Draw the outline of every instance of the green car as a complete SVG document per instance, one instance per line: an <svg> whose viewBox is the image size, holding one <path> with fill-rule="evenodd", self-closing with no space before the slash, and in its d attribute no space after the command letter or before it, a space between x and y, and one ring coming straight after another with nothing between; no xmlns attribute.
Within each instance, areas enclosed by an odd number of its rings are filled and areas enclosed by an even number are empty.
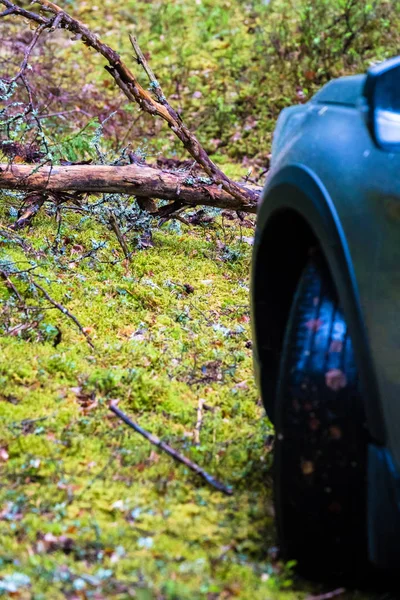
<svg viewBox="0 0 400 600"><path fill-rule="evenodd" d="M275 503L279 544L284 556L296 560L301 568L333 575L361 573L368 564L391 569L400 565L400 56L371 68L366 75L340 78L327 84L306 104L285 109L279 117L274 136L271 169L259 209L254 248L252 283L252 307L255 365L265 409L276 430L274 459Z"/></svg>

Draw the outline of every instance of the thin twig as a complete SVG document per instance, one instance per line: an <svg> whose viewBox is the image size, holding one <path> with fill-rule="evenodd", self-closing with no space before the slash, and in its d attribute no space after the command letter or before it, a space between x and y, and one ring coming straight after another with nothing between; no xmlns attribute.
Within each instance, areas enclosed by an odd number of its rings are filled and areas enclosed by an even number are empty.
<svg viewBox="0 0 400 600"><path fill-rule="evenodd" d="M177 214L172 214L163 220L162 224L169 220L176 220L184 224L185 225L190 227L191 225L190 221L181 216Z"/></svg>
<svg viewBox="0 0 400 600"><path fill-rule="evenodd" d="M210 486L227 495L232 495L233 490L218 481L198 465L177 451L167 444L163 442L156 436L150 433L134 422L112 402L109 405L110 410L115 414L130 427L145 438L151 443L171 456L175 460L185 465L194 472L203 478Z"/></svg>
<svg viewBox="0 0 400 600"><path fill-rule="evenodd" d="M53 412L52 414L33 419L24 419L18 422L13 422L12 425L13 426L20 428L24 428L31 425L35 424L35 423L44 421L50 418L56 414L56 412Z"/></svg>
<svg viewBox="0 0 400 600"><path fill-rule="evenodd" d="M13 283L9 278L7 274L2 270L1 269L0 274L1 276L6 283L6 286L10 289L11 289L14 294L22 305L24 304L23 299L20 294L19 292Z"/></svg>
<svg viewBox="0 0 400 600"><path fill-rule="evenodd" d="M24 57L19 69L18 73L11 79L6 81L9 85L17 81L24 73L28 65L29 58L40 36L47 27L46 23L41 25L39 25L35 31L32 39L24 54Z"/></svg>
<svg viewBox="0 0 400 600"><path fill-rule="evenodd" d="M0 223L0 236L7 237L10 242L17 244L24 250L24 252L32 254L37 256L41 254L33 248L29 242L15 233L11 228Z"/></svg>
<svg viewBox="0 0 400 600"><path fill-rule="evenodd" d="M36 321L32 321L34 322L29 322L21 323L13 327L6 330L7 335L14 336L18 336L21 332L25 331L29 331L38 326L38 322Z"/></svg>
<svg viewBox="0 0 400 600"><path fill-rule="evenodd" d="M110 226L115 234L120 245L123 251L125 257L129 262L131 258L131 253L130 253L123 235L119 226L116 218L114 213L110 212L109 219Z"/></svg>
<svg viewBox="0 0 400 600"><path fill-rule="evenodd" d="M134 36L130 34L129 38L135 52L138 64L142 66L148 77L149 78L151 91L153 91L158 101L162 104L166 104L166 98L156 77L150 66L147 61L139 45L137 40Z"/></svg>
<svg viewBox="0 0 400 600"><path fill-rule="evenodd" d="M184 204L180 201L175 201L171 203L170 203L159 208L155 216L163 218L168 216L173 213L175 213L179 210L188 206Z"/></svg>
<svg viewBox="0 0 400 600"><path fill-rule="evenodd" d="M329 592L318 595L311 595L306 598L306 600L330 600L344 594L346 592L345 588L339 588Z"/></svg>
<svg viewBox="0 0 400 600"><path fill-rule="evenodd" d="M205 400L201 398L199 398L197 412L197 420L194 431L194 444L196 445L200 445L200 431L202 426L203 416L203 407Z"/></svg>
<svg viewBox="0 0 400 600"><path fill-rule="evenodd" d="M78 320L73 314L68 311L68 309L54 300L40 284L31 279L32 285L41 291L44 296L53 306L59 310L73 321L76 325L80 331L85 337L89 345L92 349L96 349L89 335L85 330Z"/></svg>
<svg viewBox="0 0 400 600"><path fill-rule="evenodd" d="M88 113L79 108L75 108L77 109L72 109L64 111L50 113L46 114L38 115L38 119L42 120L43 119L58 117L63 117L68 114L76 113L77 112L85 114L85 116L87 116L91 117L92 116Z"/></svg>

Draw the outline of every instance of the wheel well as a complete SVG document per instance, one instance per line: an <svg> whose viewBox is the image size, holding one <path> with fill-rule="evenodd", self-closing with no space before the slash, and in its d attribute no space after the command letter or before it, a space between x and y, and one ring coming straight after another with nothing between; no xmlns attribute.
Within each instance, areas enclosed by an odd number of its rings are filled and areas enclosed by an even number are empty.
<svg viewBox="0 0 400 600"><path fill-rule="evenodd" d="M303 217L293 209L280 209L270 217L263 231L256 257L253 278L253 311L256 351L259 363L262 397L269 417L273 422L273 408L281 354L286 326L295 291L302 272L310 255L318 246L317 239L311 228Z"/></svg>
<svg viewBox="0 0 400 600"><path fill-rule="evenodd" d="M316 175L303 165L288 165L276 171L268 182L258 216L257 240L252 269L252 317L255 364L265 406L269 417L273 420L275 390L279 373L280 359L285 331L291 305L298 281L312 248L321 249L321 254L327 261L349 328L353 343L356 361L366 406L368 428L374 439L383 445L387 438L379 389L366 326L359 296L357 281L344 231L334 203Z"/></svg>

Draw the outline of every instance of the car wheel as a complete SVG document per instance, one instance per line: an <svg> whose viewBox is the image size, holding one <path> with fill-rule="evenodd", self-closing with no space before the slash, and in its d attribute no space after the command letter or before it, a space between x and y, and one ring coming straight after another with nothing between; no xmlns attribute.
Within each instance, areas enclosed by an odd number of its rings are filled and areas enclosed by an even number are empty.
<svg viewBox="0 0 400 600"><path fill-rule="evenodd" d="M275 419L276 437L274 462L275 492L275 507L280 550L286 558L296 560L300 570L314 577L354 575L365 562L367 553L366 530L366 461L367 439L363 401L359 386L352 343L344 316L328 269L323 260L317 257L310 261L303 273L294 299L286 332L278 384Z"/></svg>

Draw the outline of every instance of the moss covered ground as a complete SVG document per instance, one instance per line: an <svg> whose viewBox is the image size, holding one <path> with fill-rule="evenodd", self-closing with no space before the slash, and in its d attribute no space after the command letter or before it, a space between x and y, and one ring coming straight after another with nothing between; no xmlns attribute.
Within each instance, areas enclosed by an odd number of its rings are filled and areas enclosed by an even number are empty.
<svg viewBox="0 0 400 600"><path fill-rule="evenodd" d="M21 235L26 240L25 251L4 229L0 241L0 265L25 301L25 310L10 284L1 285L0 398L0 595L22 598L100 598L289 600L305 597L321 589L293 578L291 566L276 561L271 494L271 426L265 416L253 381L249 308L249 277L254 217L241 220L214 213L211 222L192 228L180 223L152 224L152 242L140 231L127 234L132 260L125 260L115 237L98 210L86 215L65 207L58 229L55 211L48 206ZM136 33L169 97L229 175L241 178L252 164L256 173L267 167L271 134L276 116L283 106L303 100L331 76L362 70L371 60L389 55L398 43L398 3L377 2L373 9L366 3L348 19L338 19L349 3L272 1L174 0L159 2L106 0L102 3L69 1L65 7L93 27L111 45L129 59L128 31ZM104 126L104 147L111 154L129 142L155 162L158 155L180 157L182 152L162 125L142 117L117 94L102 68L102 61L78 42L58 33L38 47L30 75L45 114L74 110L73 117L51 116L42 121L54 154L74 161L96 155L88 133L78 133L92 120L117 112ZM111 399L141 425L187 455L233 489L233 496L223 496L118 421L107 408ZM93 341L94 350L67 315L51 306L21 271L27 271L50 295L75 315ZM5 21L2 27L4 68L9 70L19 32L17 23ZM6 228L14 221L18 199L3 194L0 205L1 222ZM199 444L194 437L199 400L204 402ZM361 27L345 55L343 42ZM320 35L328 21L332 26L329 36ZM27 36L25 23L19 36Z"/></svg>
<svg viewBox="0 0 400 600"><path fill-rule="evenodd" d="M131 263L106 264L117 252L102 251L95 261L87 259L75 264L76 251L91 250L94 237L112 243L110 231L66 219L64 226L69 240L62 239L63 255L41 259L36 274L45 277L42 284L87 327L95 346L94 352L74 325L59 311L49 309L40 327L46 332L58 327L62 333L61 343L28 341L14 336L2 337L0 350L2 479L0 525L2 574L22 572L30 577L35 598L69 595L107 597L116 594L145 598L156 597L176 598L239 597L262 598L280 584L264 557L272 542L268 490L269 452L265 439L269 432L252 379L248 300L249 245L237 239L233 242L240 255L233 265L221 259L215 245L220 236L215 231L159 232L154 237L154 247L136 252ZM119 406L146 428L185 453L235 489L234 497L225 497L203 485L201 481L117 421L108 411L109 399L120 399ZM51 219L43 217L27 237L39 251L55 226ZM199 398L206 402L199 445L194 446L193 435ZM24 269L27 257L17 249L3 246L3 258ZM11 312L15 300L4 287L1 293L2 306ZM37 305L39 299L29 292L28 305ZM10 317L10 323L18 325L18 315ZM192 293L185 292L184 284L194 287Z"/></svg>

